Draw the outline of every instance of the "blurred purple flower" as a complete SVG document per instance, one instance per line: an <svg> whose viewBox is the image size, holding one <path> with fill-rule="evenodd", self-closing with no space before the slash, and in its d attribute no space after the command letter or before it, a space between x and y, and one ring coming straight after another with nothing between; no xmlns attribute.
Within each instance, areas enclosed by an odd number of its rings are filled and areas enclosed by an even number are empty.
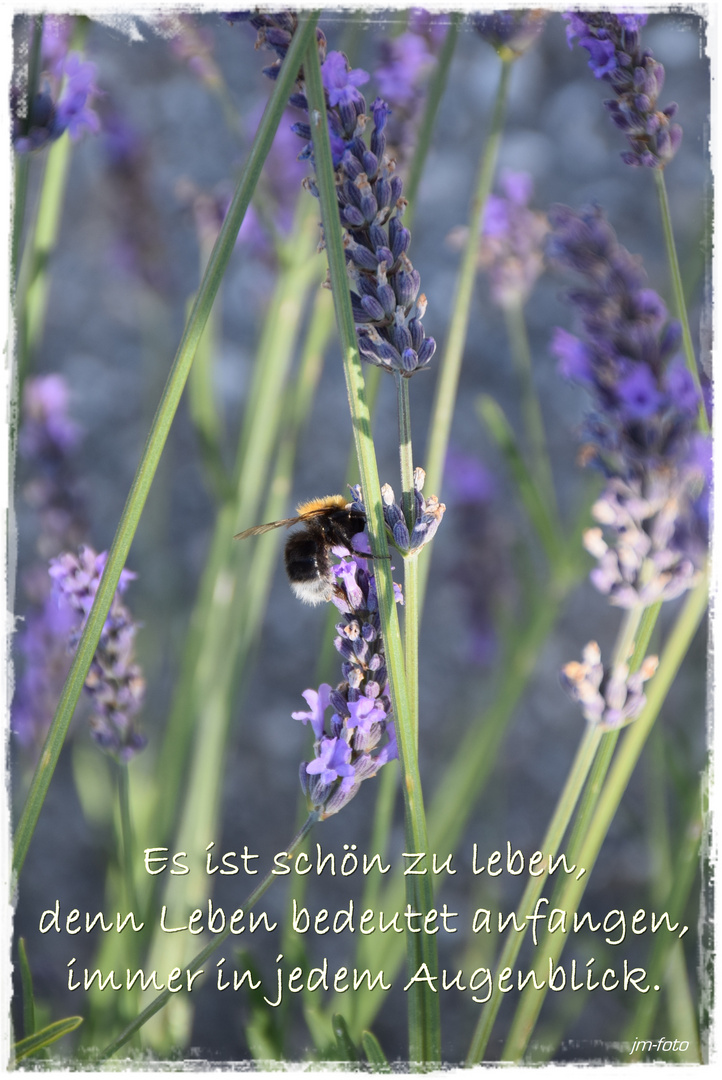
<svg viewBox="0 0 722 1080"><path fill-rule="evenodd" d="M578 272L585 284L568 294L580 314L584 337L580 339L557 330L552 345L564 374L582 382L594 397L594 411L586 418L584 460L597 463L606 476L606 489L592 510L598 525L585 534L585 546L599 562L591 576L593 583L618 606L629 607L674 598L695 584L706 553L709 485L692 464L691 448L705 438L696 431L700 398L677 352L680 341L679 325L669 320L662 300L648 287L641 263L624 249L598 207L587 208L578 214L565 206L551 207L550 259L562 267Z"/></svg>
<svg viewBox="0 0 722 1080"><path fill-rule="evenodd" d="M444 474L444 482L450 501L456 503L487 503L497 494L497 482L492 471L482 463L479 458L462 452L452 447L447 452Z"/></svg>
<svg viewBox="0 0 722 1080"><path fill-rule="evenodd" d="M562 684L573 700L580 704L586 721L599 725L604 730L616 730L636 719L647 701L641 687L655 672L659 663L656 656L647 656L637 671L630 676L627 664L619 664L610 670L603 667L599 647L596 642L590 642L584 649L581 663L576 661L566 664L561 673Z"/></svg>
<svg viewBox="0 0 722 1080"><path fill-rule="evenodd" d="M496 498L499 488L494 474L475 456L450 448L447 454L444 472L444 487L455 526L454 535L459 538L460 553L454 564L451 575L456 585L467 633L460 636L466 646L466 658L471 663L486 667L495 660L498 644L495 623L496 612L502 607L508 609L513 603L513 581L508 558L509 539L504 534L503 519Z"/></svg>
<svg viewBox="0 0 722 1080"><path fill-rule="evenodd" d="M22 423L19 439L19 452L26 458L65 454L76 448L80 438L80 431L77 425L68 415L68 387L63 377L57 374L28 378L23 388Z"/></svg>
<svg viewBox="0 0 722 1080"><path fill-rule="evenodd" d="M430 51L435 52L439 49L447 34L450 20L449 14L441 12L434 13L422 8L411 8L409 11L408 30L415 35L425 38Z"/></svg>
<svg viewBox="0 0 722 1080"><path fill-rule="evenodd" d="M502 59L511 60L523 55L535 43L545 24L548 14L538 9L530 10L517 10L499 11L486 15L472 15L472 23L483 39L493 46Z"/></svg>
<svg viewBox="0 0 722 1080"><path fill-rule="evenodd" d="M56 77L61 78L63 74L63 66L67 56L73 29L73 20L72 16L46 14L43 23L43 34L41 46L41 54L46 70Z"/></svg>
<svg viewBox="0 0 722 1080"><path fill-rule="evenodd" d="M146 739L136 731L134 719L144 703L145 685L141 670L134 658L134 640L138 628L121 598L128 584L137 575L124 569L121 574L118 586L85 682L85 689L91 697L93 710L90 720L91 734L101 749L126 762L146 745ZM71 652L75 650L98 588L107 558L107 551L98 555L90 546L83 546L77 556L67 552L51 561L49 574L53 580L53 595L57 603L65 605L75 614L74 626L67 643Z"/></svg>
<svg viewBox="0 0 722 1080"><path fill-rule="evenodd" d="M398 37L390 39L384 38L379 45L383 63L376 67L374 74L381 94L389 103L393 110L398 106L408 107L417 94L417 82L434 62L434 57L424 39L411 31L407 31Z"/></svg>
<svg viewBox="0 0 722 1080"><path fill-rule="evenodd" d="M544 267L543 244L550 227L545 214L530 209L528 205L533 189L533 182L530 174L505 171L500 178L505 196L490 195L485 208L479 262L489 272L492 299L503 308L521 305L526 301Z"/></svg>
<svg viewBox="0 0 722 1080"><path fill-rule="evenodd" d="M410 157L416 142L426 88L439 50L448 30L449 15L432 15L422 9L412 9L409 14L407 30L397 37L380 36L378 43L380 62L374 70L374 78L384 99L391 109L385 134L389 145L393 147L396 158L402 164Z"/></svg>
<svg viewBox="0 0 722 1080"><path fill-rule="evenodd" d="M72 53L67 57L64 70L66 81L56 108L55 129L54 137L59 137L66 129L73 141L77 141L86 130L96 135L100 129L100 121L90 104L90 99L98 93L94 83L96 72L96 66L89 62L84 63L78 54Z"/></svg>
<svg viewBox="0 0 722 1080"><path fill-rule="evenodd" d="M26 153L38 149L59 138L67 131L74 142L87 131L97 133L100 129L100 121L92 106L92 101L99 93L95 83L96 68L94 64L83 61L79 54L66 52L69 37L65 22L47 18L44 24L43 34L42 57L46 63L33 99L27 105L27 116L22 115L23 92L14 86L11 95L14 115L13 126L13 143L17 153Z"/></svg>
<svg viewBox="0 0 722 1080"><path fill-rule="evenodd" d="M665 73L663 65L655 60L650 50L641 48L641 30L648 16L629 14L618 15L607 12L569 12L564 17L568 20L567 39L571 48L575 37L589 55L589 66L596 77L611 84L616 97L604 102L613 122L626 136L631 149L620 156L629 165L662 168L674 157L682 139L682 128L677 124L670 123L677 111L677 105L672 103L661 110L657 109L657 99L664 85Z"/></svg>

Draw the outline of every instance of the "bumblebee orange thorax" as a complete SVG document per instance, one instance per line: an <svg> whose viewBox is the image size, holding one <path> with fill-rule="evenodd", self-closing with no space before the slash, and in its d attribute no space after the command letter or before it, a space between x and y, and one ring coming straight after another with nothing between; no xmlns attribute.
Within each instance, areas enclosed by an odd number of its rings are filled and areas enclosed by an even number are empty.
<svg viewBox="0 0 722 1080"><path fill-rule="evenodd" d="M300 516L324 510L337 509L345 509L349 501L344 495L332 495L318 498L302 503L297 506L297 514Z"/></svg>

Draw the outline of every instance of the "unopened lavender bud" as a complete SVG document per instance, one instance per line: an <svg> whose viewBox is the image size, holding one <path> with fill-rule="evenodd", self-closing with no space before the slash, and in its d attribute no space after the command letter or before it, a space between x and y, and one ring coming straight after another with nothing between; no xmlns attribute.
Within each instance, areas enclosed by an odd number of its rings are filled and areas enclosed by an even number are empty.
<svg viewBox="0 0 722 1080"><path fill-rule="evenodd" d="M446 508L444 504L440 503L435 495L423 501L423 507L421 513L417 518L410 540L410 546L412 553L432 540L440 524Z"/></svg>
<svg viewBox="0 0 722 1080"><path fill-rule="evenodd" d="M436 350L436 343L434 339L430 337L424 338L424 340L417 353L419 367L426 366L432 358Z"/></svg>
<svg viewBox="0 0 722 1080"><path fill-rule="evenodd" d="M380 322L384 320L385 316L385 312L383 307L375 297L366 295L361 300L361 305L368 318L375 322Z"/></svg>
<svg viewBox="0 0 722 1080"><path fill-rule="evenodd" d="M398 521L392 528L393 541L398 550L404 553L408 551L410 547L410 537L408 529L404 521Z"/></svg>
<svg viewBox="0 0 722 1080"><path fill-rule="evenodd" d="M406 326L397 321L393 326L389 328L389 332L393 345L402 355L402 360L407 367L403 353L407 350L411 351L412 343L412 338L410 333ZM416 358L414 353L413 358L413 366L415 366Z"/></svg>
<svg viewBox="0 0 722 1080"><path fill-rule="evenodd" d="M397 207L399 211L403 212L406 204L402 198L403 186L403 182L400 176L396 175L391 177L392 204Z"/></svg>
<svg viewBox="0 0 722 1080"><path fill-rule="evenodd" d="M377 252L387 247L388 239L386 232L382 226L373 224L369 227L369 240L373 249Z"/></svg>
<svg viewBox="0 0 722 1080"><path fill-rule="evenodd" d="M378 299L383 309L384 315L389 319L393 317L396 309L396 299L394 291L388 284L380 285L377 291Z"/></svg>
<svg viewBox="0 0 722 1080"><path fill-rule="evenodd" d="M395 290L398 304L405 309L409 309L418 296L420 285L420 276L417 271L411 268L405 256L402 257L402 267L395 277Z"/></svg>
<svg viewBox="0 0 722 1080"><path fill-rule="evenodd" d="M354 264L360 268L371 272L375 272L378 266L378 258L367 248L359 244L352 243L346 246L347 253Z"/></svg>
<svg viewBox="0 0 722 1080"><path fill-rule="evenodd" d="M376 197L378 205L381 209L388 207L391 203L392 191L390 182L384 177L379 177L376 184Z"/></svg>
<svg viewBox="0 0 722 1080"><path fill-rule="evenodd" d="M364 225L365 221L363 213L356 206L346 206L341 212L341 216L345 225L354 228L358 228Z"/></svg>

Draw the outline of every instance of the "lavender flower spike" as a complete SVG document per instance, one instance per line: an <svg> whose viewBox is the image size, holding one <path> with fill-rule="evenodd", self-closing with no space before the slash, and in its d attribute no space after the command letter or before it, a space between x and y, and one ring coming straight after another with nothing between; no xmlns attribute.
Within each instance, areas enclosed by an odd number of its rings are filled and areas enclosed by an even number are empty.
<svg viewBox="0 0 722 1080"><path fill-rule="evenodd" d="M145 683L140 668L134 661L134 640L137 628L121 597L128 584L136 575L124 569L84 686L93 700L93 713L90 721L91 733L101 749L126 762L146 745L146 739L135 730L134 718L142 706L145 690ZM89 546L83 546L77 556L68 552L51 561L50 570L57 602L75 612L75 629L69 640L69 649L74 650L90 611L106 561L107 553L97 554Z"/></svg>
<svg viewBox="0 0 722 1080"><path fill-rule="evenodd" d="M646 701L642 686L655 672L659 663L657 656L648 656L636 672L630 676L628 665L619 663L612 670L603 668L599 646L596 642L590 642L583 651L582 662L569 662L561 671L561 682L571 697L581 705L585 719L601 726L603 730L619 729L637 718Z"/></svg>
<svg viewBox="0 0 722 1080"><path fill-rule="evenodd" d="M405 556L415 553L432 540L442 520L446 508L435 495L425 499L422 494L425 477L425 471L418 466L414 471L414 487L415 507L413 531L409 533L401 507L395 500L394 492L389 484L384 484L381 490L384 516L389 541ZM351 487L352 499L354 507L365 513L360 486Z"/></svg>
<svg viewBox="0 0 722 1080"><path fill-rule="evenodd" d="M425 335L422 321L428 304L420 289L420 276L407 256L411 235L401 222L406 203L402 195L403 184L387 151L385 130L390 111L386 102L378 97L369 108L358 87L367 81L367 73L359 69L350 69L346 57L340 52L326 52L326 43L321 34L319 46L333 160L336 173L336 191L341 223L346 232L344 239L348 273L354 288L351 298L361 359L407 378L428 365L437 347L434 339ZM282 60L296 27L295 16L254 14L249 20L258 31L257 47L272 47ZM294 125L293 131L308 142L298 157L313 162L310 125L306 122ZM308 114L308 104L302 80L289 102ZM318 189L313 178L306 179L307 189L318 198ZM368 145L363 135L371 120L373 125ZM265 72L275 78L278 63Z"/></svg>
<svg viewBox="0 0 722 1080"><path fill-rule="evenodd" d="M397 757L397 752L375 581L371 561L358 553L347 553L334 569L337 586L332 600L341 614L334 645L342 660L342 682L335 688L323 683L317 691L310 689L303 694L309 709L292 713L294 719L310 722L315 736L313 761L302 763L299 776L310 808L318 813L322 819L336 813L354 797L363 781L373 776L388 761ZM354 537L355 546L369 545L365 532ZM388 739L379 750L384 733ZM397 586L396 599L401 599Z"/></svg>
<svg viewBox="0 0 722 1080"><path fill-rule="evenodd" d="M663 65L655 60L649 49L641 49L640 31L648 16L640 14L614 14L607 12L569 12L564 17L568 20L567 38L571 48L574 37L589 54L589 66L597 79L602 79L611 85L617 97L603 102L616 126L625 133L631 149L620 156L628 165L662 168L674 157L682 139L682 127L670 122L678 110L674 102L659 110L656 105L664 84L665 74Z"/></svg>
<svg viewBox="0 0 722 1080"><path fill-rule="evenodd" d="M582 383L593 396L594 408L585 421L583 459L599 466L606 478L606 487L592 510L598 526L586 532L585 545L598 561L590 579L614 604L627 608L675 598L696 583L706 557L708 522L708 437L696 432L699 400L692 378L677 353L681 336L678 324L669 320L663 300L648 287L641 263L621 246L599 208L588 208L579 213L558 205L549 211L553 228L548 251L554 262L581 275L584 285L568 295L580 313L583 332L580 338L558 329L552 347L559 359L561 373Z"/></svg>
<svg viewBox="0 0 722 1080"><path fill-rule="evenodd" d="M528 173L505 170L500 177L505 196L490 195L486 203L479 257L479 263L489 272L492 300L504 310L525 303L543 269L543 242L549 230L549 224L545 214L529 207L533 186L533 179Z"/></svg>

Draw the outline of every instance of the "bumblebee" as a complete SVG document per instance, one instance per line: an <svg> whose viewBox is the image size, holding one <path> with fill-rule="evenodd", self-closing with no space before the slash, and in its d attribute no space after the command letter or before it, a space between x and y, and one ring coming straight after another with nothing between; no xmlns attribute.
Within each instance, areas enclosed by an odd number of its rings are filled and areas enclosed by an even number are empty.
<svg viewBox="0 0 722 1080"><path fill-rule="evenodd" d="M303 527L290 534L285 544L285 567L292 591L303 602L316 606L331 599L335 586L331 557L333 547L343 547L353 551L353 537L365 529L366 516L342 495L332 495L302 503L297 508L297 516L253 527L236 535L233 539L244 539L282 526L289 527L300 523Z"/></svg>

